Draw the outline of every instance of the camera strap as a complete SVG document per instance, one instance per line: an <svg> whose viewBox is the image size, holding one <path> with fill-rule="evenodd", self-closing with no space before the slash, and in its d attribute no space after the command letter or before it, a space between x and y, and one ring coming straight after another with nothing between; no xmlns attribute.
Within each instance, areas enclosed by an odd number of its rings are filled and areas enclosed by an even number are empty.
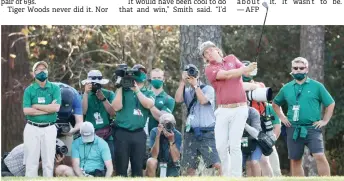
<svg viewBox="0 0 344 181"><path fill-rule="evenodd" d="M187 116L186 116L187 118L190 113L190 111L194 104L195 104L197 100L196 89L194 94L193 97L193 98L189 105L188 104L187 112ZM201 90L207 85L201 84L203 85L200 85ZM185 101L185 88L184 86L183 95Z"/></svg>
<svg viewBox="0 0 344 181"><path fill-rule="evenodd" d="M169 162L170 158L172 160L171 156L172 155L168 154L169 156L168 160L165 160L165 158L166 152L170 152L169 151L170 146L167 139L163 134L163 133L159 136L161 136L159 142L159 149L158 160L161 162L167 162L165 163ZM166 149L165 147L164 149L164 145L167 145Z"/></svg>

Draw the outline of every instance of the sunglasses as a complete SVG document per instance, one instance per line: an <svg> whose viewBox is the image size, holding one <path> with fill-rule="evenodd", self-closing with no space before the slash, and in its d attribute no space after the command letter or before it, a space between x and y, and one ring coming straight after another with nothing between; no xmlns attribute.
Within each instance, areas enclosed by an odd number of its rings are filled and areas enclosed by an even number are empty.
<svg viewBox="0 0 344 181"><path fill-rule="evenodd" d="M102 76L89 76L91 77L87 77L93 80L98 80L96 79L101 80L102 80Z"/></svg>
<svg viewBox="0 0 344 181"><path fill-rule="evenodd" d="M48 70L46 69L37 69L36 68L35 73L39 73L43 71L46 72Z"/></svg>
<svg viewBox="0 0 344 181"><path fill-rule="evenodd" d="M297 69L302 70L303 70L307 67L293 67L294 70L299 70Z"/></svg>

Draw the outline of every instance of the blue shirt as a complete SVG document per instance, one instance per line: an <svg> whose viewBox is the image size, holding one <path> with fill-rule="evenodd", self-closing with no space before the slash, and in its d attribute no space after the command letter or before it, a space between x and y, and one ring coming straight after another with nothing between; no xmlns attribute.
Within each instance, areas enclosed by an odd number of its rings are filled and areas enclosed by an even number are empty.
<svg viewBox="0 0 344 181"><path fill-rule="evenodd" d="M80 159L80 168L84 170L87 174L88 173L95 171L96 169L101 170L105 170L105 163L103 162L111 160L111 155L109 147L107 143L101 138L95 135L95 139L93 143L89 143L87 144L83 143L82 138L83 137L80 137L72 142L72 157L73 159L77 158Z"/></svg>
<svg viewBox="0 0 344 181"><path fill-rule="evenodd" d="M159 149L158 162L159 161L159 162L163 161L172 163L173 162L170 155L169 148L169 141L166 139L161 139L160 137L160 141L162 141L162 144L158 145L163 149ZM180 152L182 140L182 138L181 134L178 130L174 129L174 131L175 143L178 150ZM152 129L150 133L150 147L151 149L154 145L157 133L157 127L156 127ZM161 150L163 150L163 155L161 155ZM160 158L163 158L163 160L159 160ZM160 134L163 136L163 133Z"/></svg>
<svg viewBox="0 0 344 181"><path fill-rule="evenodd" d="M206 84L204 88L203 86L202 92L209 102L207 104L203 104L203 105L197 100L192 107L191 107L189 116L194 114L194 119L192 119L191 124L190 122L192 128L199 127L214 127L215 125L215 117L214 113L215 107L215 92L213 87ZM184 102L186 105L188 107L194 97L196 91L192 88L190 87L185 89Z"/></svg>
<svg viewBox="0 0 344 181"><path fill-rule="evenodd" d="M82 108L82 101L81 96L76 89L66 84L58 82L51 82L54 84L60 87L67 87L71 88L72 92L73 90L74 95L73 102L72 101L73 114L76 115L83 115Z"/></svg>

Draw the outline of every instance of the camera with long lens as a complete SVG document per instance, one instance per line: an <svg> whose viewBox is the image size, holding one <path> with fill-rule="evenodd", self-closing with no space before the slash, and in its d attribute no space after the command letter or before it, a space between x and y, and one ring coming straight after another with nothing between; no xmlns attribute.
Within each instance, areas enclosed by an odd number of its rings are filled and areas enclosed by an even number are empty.
<svg viewBox="0 0 344 181"><path fill-rule="evenodd" d="M168 122L163 125L166 130L167 131L171 133L173 132L174 128L174 124L170 122Z"/></svg>
<svg viewBox="0 0 344 181"><path fill-rule="evenodd" d="M115 71L114 76L113 74L113 79L117 88L121 87L126 90L130 89L130 88L135 86L135 80L134 76L138 76L140 74L140 70L132 68L130 69L126 64L122 64L118 66L118 67Z"/></svg>
<svg viewBox="0 0 344 181"><path fill-rule="evenodd" d="M273 93L271 88L269 87L265 87L267 88L256 88L255 90L247 91L246 92L247 99L250 101L264 102L271 101L273 98Z"/></svg>
<svg viewBox="0 0 344 181"><path fill-rule="evenodd" d="M102 88L101 84L93 82L91 83L92 85L92 90L91 91L95 93Z"/></svg>
<svg viewBox="0 0 344 181"><path fill-rule="evenodd" d="M67 146L63 145L65 146L56 145L56 154L60 155L62 158L64 154L65 156L68 152L68 150Z"/></svg>

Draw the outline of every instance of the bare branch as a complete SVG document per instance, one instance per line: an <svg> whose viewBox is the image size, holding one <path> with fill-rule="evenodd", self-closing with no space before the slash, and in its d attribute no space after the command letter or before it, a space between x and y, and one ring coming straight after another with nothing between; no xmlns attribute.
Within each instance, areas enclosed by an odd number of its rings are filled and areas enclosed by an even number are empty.
<svg viewBox="0 0 344 181"><path fill-rule="evenodd" d="M109 55L118 60L118 58L116 56L109 52L101 49L97 49L97 50L88 51L80 54L77 58L77 60L81 58L83 55L97 52L101 52Z"/></svg>
<svg viewBox="0 0 344 181"><path fill-rule="evenodd" d="M11 33L7 36L9 37L15 35L20 35L24 36L26 35L22 32L13 32L15 33Z"/></svg>
<svg viewBox="0 0 344 181"><path fill-rule="evenodd" d="M111 68L116 67L119 65L117 64L102 63L96 63L97 66L103 66L110 67Z"/></svg>
<svg viewBox="0 0 344 181"><path fill-rule="evenodd" d="M13 48L13 47L17 41L27 38L39 36L37 35L30 35L22 37L21 37L17 39L12 43L11 48Z"/></svg>
<svg viewBox="0 0 344 181"><path fill-rule="evenodd" d="M9 60L7 60L2 57L1 58L2 63L3 62L7 62Z"/></svg>

